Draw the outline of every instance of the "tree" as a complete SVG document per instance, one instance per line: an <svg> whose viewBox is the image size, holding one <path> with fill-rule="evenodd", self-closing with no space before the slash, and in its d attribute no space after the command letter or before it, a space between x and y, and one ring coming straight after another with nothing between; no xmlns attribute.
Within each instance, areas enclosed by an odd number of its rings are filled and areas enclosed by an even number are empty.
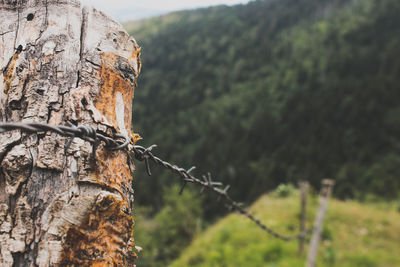
<svg viewBox="0 0 400 267"><path fill-rule="evenodd" d="M132 230L133 224L131 213L133 198L131 170L126 151L109 152L101 144L92 155L92 145L76 137L69 148L64 150L68 138L47 132L31 134L14 131L0 135L0 266L133 266L134 259ZM2 20L0 27L0 121L40 122L55 125L71 124L92 126L95 130L109 134L119 133L132 136L131 121L133 92L140 69L140 49L136 43L123 29L121 25L102 13L90 7L81 8L80 2L75 0L1 0L0 5L0 16Z"/></svg>

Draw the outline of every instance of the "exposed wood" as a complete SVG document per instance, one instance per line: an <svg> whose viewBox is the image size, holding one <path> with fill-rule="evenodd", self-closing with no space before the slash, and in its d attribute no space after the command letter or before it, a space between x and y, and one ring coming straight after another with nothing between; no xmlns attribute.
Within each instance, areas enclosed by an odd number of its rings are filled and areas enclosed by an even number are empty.
<svg viewBox="0 0 400 267"><path fill-rule="evenodd" d="M97 150L95 161L93 157L91 144L76 138L64 155L64 147L68 140L53 133L27 134L16 131L0 135L0 266L133 266L133 239L132 235L133 221L131 214L133 199L131 170L126 151L107 152L101 145ZM140 49L134 40L125 32L120 24L104 14L90 7L82 8L80 2L75 0L0 0L0 121L44 122L56 125L71 122L77 125L88 125L110 134L117 132L132 136L131 114L133 92L140 69Z"/></svg>
<svg viewBox="0 0 400 267"><path fill-rule="evenodd" d="M327 208L329 198L331 194L334 183L334 181L329 179L322 180L322 186L320 196L320 204L316 219L315 219L313 235L310 244L307 260L306 267L316 267L316 257L318 252L318 248L321 232L322 232L323 222Z"/></svg>
<svg viewBox="0 0 400 267"><path fill-rule="evenodd" d="M307 219L306 212L307 198L309 185L307 181L302 181L299 183L300 187L301 204L300 223L300 233L306 234L306 217ZM304 250L305 236L301 236L299 239L299 254L302 254Z"/></svg>

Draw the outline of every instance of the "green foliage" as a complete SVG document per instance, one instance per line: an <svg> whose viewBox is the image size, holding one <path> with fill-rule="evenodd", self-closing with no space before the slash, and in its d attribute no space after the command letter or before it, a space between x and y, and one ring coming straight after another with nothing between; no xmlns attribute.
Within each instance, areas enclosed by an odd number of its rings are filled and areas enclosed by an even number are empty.
<svg viewBox="0 0 400 267"><path fill-rule="evenodd" d="M291 195L294 191L294 188L292 184L281 184L276 188L275 193L275 195L278 197L287 197Z"/></svg>
<svg viewBox="0 0 400 267"><path fill-rule="evenodd" d="M347 258L347 259L351 265L351 266L368 267L374 267L379 266L377 262L377 260L373 259L369 256L368 256L362 255L364 256L352 256Z"/></svg>
<svg viewBox="0 0 400 267"><path fill-rule="evenodd" d="M173 186L165 190L163 197L164 207L152 218L149 216L151 211L139 209L136 215L135 238L137 245L143 247L143 251L139 256L138 264L141 266L163 266L167 264L173 259L179 256L180 252L188 245L199 229L202 215L201 205L201 200L196 193L189 190L185 190L182 195L179 195L179 186Z"/></svg>
<svg viewBox="0 0 400 267"><path fill-rule="evenodd" d="M366 178L366 182L370 184L372 188L381 195L385 195L393 198L397 196L400 186L400 179L397 178L400 176L400 156L396 154L392 153L387 153L383 158L379 159L373 164L368 168L365 171L364 177Z"/></svg>
<svg viewBox="0 0 400 267"><path fill-rule="evenodd" d="M350 198L373 193L389 198L398 197L400 189L400 168L395 167L400 163L400 110L397 103L400 98L400 27L400 0L374 0L281 0L277 1L252 1L248 4L231 7L222 6L176 13L126 25L142 47L143 68L135 95L134 129L144 136L145 145L156 143L162 148L157 153L180 166L197 166L199 170L211 172L214 176L231 185L232 196L240 201L251 201L264 192L273 189L281 183L294 183L305 176L315 187L319 187L321 178L331 177L336 179L335 194L343 198ZM171 183L169 175L153 169L155 179L136 179L138 204L155 206L158 211L162 206L162 188ZM212 217L221 210L212 204L207 206L206 215ZM137 177L147 176L140 165Z"/></svg>
<svg viewBox="0 0 400 267"><path fill-rule="evenodd" d="M325 225L324 224L321 235L321 239L324 241L331 241L333 238L333 232L331 228Z"/></svg>
<svg viewBox="0 0 400 267"><path fill-rule="evenodd" d="M155 246L154 233L157 226L154 221L151 217L152 209L148 207L134 207L134 215L135 225L133 234L135 239L135 244L144 250L140 252L136 252L140 258L136 262L141 266L155 266L155 260L157 252L157 246Z"/></svg>
<svg viewBox="0 0 400 267"><path fill-rule="evenodd" d="M400 227L400 215L396 210L396 203L362 204L352 201L342 201L330 199L324 224L323 237L320 243L317 259L317 266L336 266L340 267L367 266L380 266L390 267L400 266L400 258L398 254L400 247L399 239ZM297 241L286 242L275 239L238 214L231 214L210 227L203 233L197 236L189 247L183 251L178 259L170 265L174 267L189 266L193 267L224 266L277 266L281 267L304 266L307 254L299 255ZM254 214L269 226L284 234L292 234L299 230L287 231L286 224L299 224L296 213L299 209L299 192L285 198L277 198L272 194L263 196L251 207L250 212ZM318 196L310 196L314 201L309 201L308 210L313 212L307 218L308 227L313 223L318 206ZM308 244L304 249L308 250Z"/></svg>
<svg viewBox="0 0 400 267"><path fill-rule="evenodd" d="M271 246L266 250L265 250L263 254L262 254L264 262L274 262L279 260L284 256L283 253L282 245L280 244L276 244L272 246Z"/></svg>
<svg viewBox="0 0 400 267"><path fill-rule="evenodd" d="M325 266L334 266L337 258L335 250L330 246L328 246L324 251L322 256L323 260Z"/></svg>

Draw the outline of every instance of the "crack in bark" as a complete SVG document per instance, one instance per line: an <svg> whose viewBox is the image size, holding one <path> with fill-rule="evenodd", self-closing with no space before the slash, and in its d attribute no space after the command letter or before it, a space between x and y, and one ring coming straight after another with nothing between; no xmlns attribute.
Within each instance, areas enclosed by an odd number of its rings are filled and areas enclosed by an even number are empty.
<svg viewBox="0 0 400 267"><path fill-rule="evenodd" d="M14 260L13 267L18 266L19 266L23 265L23 261L22 263L23 257L23 253L19 252L14 252L13 254L12 252L13 262Z"/></svg>
<svg viewBox="0 0 400 267"><path fill-rule="evenodd" d="M46 0L45 3L45 20L44 27L42 28L46 29L47 29L49 24L48 21L48 0ZM41 39L43 34L45 30L40 29L42 30L39 31L39 36L35 39L34 44L29 44L32 45L34 47L36 46L37 42ZM27 46L28 48L28 43Z"/></svg>
<svg viewBox="0 0 400 267"><path fill-rule="evenodd" d="M9 30L11 31L5 31L7 32L0 33L0 36L6 35L7 34L13 32L13 30Z"/></svg>
<svg viewBox="0 0 400 267"><path fill-rule="evenodd" d="M79 86L80 81L81 79L80 72L78 69L77 74L77 79L76 86L74 87L78 88Z"/></svg>
<svg viewBox="0 0 400 267"><path fill-rule="evenodd" d="M76 86L76 88L78 88L81 80L81 74L82 62L84 50L85 49L84 44L86 38L87 32L86 34L87 29L88 13L86 7L83 7L81 13L81 26L80 33L79 46L80 44L79 51L79 60L77 64L78 66Z"/></svg>
<svg viewBox="0 0 400 267"><path fill-rule="evenodd" d="M85 57L85 61L95 66L100 68L101 66L101 65L94 62L86 58Z"/></svg>
<svg viewBox="0 0 400 267"><path fill-rule="evenodd" d="M16 35L14 41L14 49L16 49L16 45L18 37L19 30L20 20L20 10L19 3L16 4L18 4L17 11L17 22Z"/></svg>
<svg viewBox="0 0 400 267"><path fill-rule="evenodd" d="M99 188L105 191L107 191L113 193L118 194L124 199L125 197L120 191L116 189L106 185L107 184L100 184L95 182L89 181L81 181L79 180L75 182L79 185L77 186L88 186L96 188Z"/></svg>
<svg viewBox="0 0 400 267"><path fill-rule="evenodd" d="M48 23L48 0L46 0L45 3L45 28L47 28L49 24Z"/></svg>
<svg viewBox="0 0 400 267"><path fill-rule="evenodd" d="M86 8L86 7L82 9L82 21L81 26L80 43L80 59L79 61L81 62L83 57L84 49L84 42L86 38L87 24L88 16L88 12Z"/></svg>

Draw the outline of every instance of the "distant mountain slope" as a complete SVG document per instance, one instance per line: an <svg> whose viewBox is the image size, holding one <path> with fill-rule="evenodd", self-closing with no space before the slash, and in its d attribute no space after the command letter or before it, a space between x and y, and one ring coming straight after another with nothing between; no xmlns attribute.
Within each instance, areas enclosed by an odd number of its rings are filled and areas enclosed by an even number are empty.
<svg viewBox="0 0 400 267"><path fill-rule="evenodd" d="M347 201L330 200L319 249L317 266L336 266L345 267L362 266L391 267L400 266L400 257L397 253L400 249L400 213L396 211L394 205L382 204L363 204ZM170 266L174 267L187 266L195 267L222 266L278 266L282 267L305 266L306 253L299 257L296 241L286 242L275 239L258 228L252 222L237 214L233 214L220 220L197 237L188 248L181 252L181 256ZM276 198L272 195L264 195L252 206L251 211L262 220L282 233L296 233L298 226L299 198L297 194L287 198ZM318 203L316 197L311 199L309 210L314 212L308 214L310 226L313 222Z"/></svg>
<svg viewBox="0 0 400 267"><path fill-rule="evenodd" d="M328 177L337 179L336 195L343 197L363 197L370 192L392 198L398 196L400 187L400 105L400 1L394 0L266 0L233 7L217 7L175 13L165 16L132 23L126 26L142 47L143 67L135 97L134 126L144 138L144 144L158 143L160 155L182 166L189 167L194 164L202 171L210 171L216 178L232 185L232 193L235 198L249 201L282 182L295 182L299 179L307 179L318 187L320 179ZM139 170L136 183L138 200L155 205L160 203L161 188L170 181L164 173L155 172L157 179L141 179L145 175Z"/></svg>

